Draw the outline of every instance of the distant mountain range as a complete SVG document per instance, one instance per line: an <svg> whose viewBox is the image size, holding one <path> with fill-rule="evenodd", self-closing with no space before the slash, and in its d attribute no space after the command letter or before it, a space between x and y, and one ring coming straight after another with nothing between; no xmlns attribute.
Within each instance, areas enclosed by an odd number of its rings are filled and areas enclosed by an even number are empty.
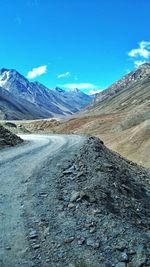
<svg viewBox="0 0 150 267"><path fill-rule="evenodd" d="M66 91L62 89L57 87L54 89L49 89L43 85L37 82L30 82L23 76L15 70L11 70L2 68L4 69L0 69L0 119L6 119L10 120L17 119L15 120L28 119L48 118L55 117L62 117L73 114L88 105L92 101L93 97L86 94L77 89Z"/></svg>

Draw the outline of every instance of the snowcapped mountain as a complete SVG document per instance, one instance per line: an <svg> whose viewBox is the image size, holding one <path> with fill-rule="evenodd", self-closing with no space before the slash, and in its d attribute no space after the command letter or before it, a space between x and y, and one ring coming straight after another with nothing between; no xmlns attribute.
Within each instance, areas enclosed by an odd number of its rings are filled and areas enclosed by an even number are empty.
<svg viewBox="0 0 150 267"><path fill-rule="evenodd" d="M54 89L49 89L43 85L38 82L30 82L23 76L15 70L3 69L0 70L0 119L34 119L38 118L59 117L70 115L78 111L83 108L87 105L92 101L92 97L89 96L77 89L69 91L66 91L62 89L57 87Z"/></svg>

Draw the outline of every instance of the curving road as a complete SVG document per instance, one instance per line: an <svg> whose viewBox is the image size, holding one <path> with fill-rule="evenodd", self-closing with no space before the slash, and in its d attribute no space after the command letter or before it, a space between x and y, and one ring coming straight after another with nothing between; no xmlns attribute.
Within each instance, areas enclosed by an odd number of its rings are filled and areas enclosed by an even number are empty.
<svg viewBox="0 0 150 267"><path fill-rule="evenodd" d="M72 135L69 136L65 135L24 135L20 136L25 140L24 144L12 148L8 148L0 150L0 267L27 267L34 266L34 257L27 236L28 229L27 228L30 224L30 219L37 216L34 211L34 206L33 204L36 200L36 181L40 179L40 174L42 169L42 177L41 184L46 179L50 179L50 172L54 175L64 165L67 160L71 159L80 147L84 140L84 137ZM38 248L35 243L34 249ZM50 183L53 183L51 179Z"/></svg>

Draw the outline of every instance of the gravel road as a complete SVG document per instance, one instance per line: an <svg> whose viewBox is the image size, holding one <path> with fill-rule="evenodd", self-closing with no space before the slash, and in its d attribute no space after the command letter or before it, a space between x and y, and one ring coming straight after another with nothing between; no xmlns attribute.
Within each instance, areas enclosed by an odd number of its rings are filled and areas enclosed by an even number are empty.
<svg viewBox="0 0 150 267"><path fill-rule="evenodd" d="M24 144L11 148L2 149L0 152L0 267L26 267L35 266L34 261L37 256L40 262L40 255L35 254L38 248L43 246L39 243L37 244L36 232L33 228L33 224L39 223L39 220L37 212L37 207L35 210L38 189L40 186L36 188L36 181L45 191L44 184L44 180L49 180L49 183L52 183L52 189L54 186L52 177L56 176L58 171L64 166L66 161L71 160L73 156L77 153L84 140L84 137L77 136L57 135L21 135L20 137L25 140ZM46 196L42 191L41 195L42 197ZM53 197L54 190L52 193L51 198Z"/></svg>

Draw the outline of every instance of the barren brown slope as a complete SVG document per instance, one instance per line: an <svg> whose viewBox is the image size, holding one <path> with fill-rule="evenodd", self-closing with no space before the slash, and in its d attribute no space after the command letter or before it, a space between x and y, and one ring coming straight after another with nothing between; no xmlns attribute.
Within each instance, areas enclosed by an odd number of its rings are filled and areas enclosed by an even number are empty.
<svg viewBox="0 0 150 267"><path fill-rule="evenodd" d="M93 135L101 138L107 146L113 150L118 152L129 159L137 163L146 167L150 167L150 160L149 156L150 146L150 120L147 120L131 127L126 126L125 130L121 125L125 125L124 117L129 118L130 114L126 113L113 113L115 114L110 114L80 117L60 122L57 125L48 121L42 121L34 122L26 124L26 126L30 131L35 132L58 133L76 133Z"/></svg>

